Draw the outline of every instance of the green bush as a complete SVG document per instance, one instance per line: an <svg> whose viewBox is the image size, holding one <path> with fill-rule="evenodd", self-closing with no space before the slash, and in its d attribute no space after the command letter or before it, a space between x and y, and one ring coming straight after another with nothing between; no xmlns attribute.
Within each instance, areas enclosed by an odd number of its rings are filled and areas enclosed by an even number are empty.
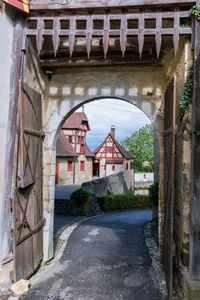
<svg viewBox="0 0 200 300"><path fill-rule="evenodd" d="M103 197L99 197L98 199L101 209L105 212L110 212L120 210L129 210L137 208L150 208L151 206L151 202L150 204L148 196L142 195L126 194L122 194L124 195L111 195Z"/></svg>
<svg viewBox="0 0 200 300"><path fill-rule="evenodd" d="M78 206L82 206L84 204L89 200L90 194L88 191L82 188L79 189L75 191L71 194L71 200L75 201L75 202Z"/></svg>
<svg viewBox="0 0 200 300"><path fill-rule="evenodd" d="M159 199L158 194L158 188L159 190L158 186L158 182L150 186L149 191L149 199L152 204L152 205L157 206L158 206L158 197Z"/></svg>

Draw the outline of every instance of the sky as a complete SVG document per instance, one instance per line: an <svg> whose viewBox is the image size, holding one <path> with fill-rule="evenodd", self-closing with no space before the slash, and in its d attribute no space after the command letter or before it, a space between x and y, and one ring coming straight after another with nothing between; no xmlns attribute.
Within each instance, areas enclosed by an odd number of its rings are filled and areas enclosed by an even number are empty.
<svg viewBox="0 0 200 300"><path fill-rule="evenodd" d="M110 131L112 125L115 125L115 137L119 143L124 139L129 136L136 131L147 124L151 123L150 119L139 109L135 106L125 101L114 99L103 99L101 100L97 100L84 105L84 110L88 118L91 130L87 132L87 143L89 147L92 151L98 147L104 140ZM81 108L76 111L81 113L82 109Z"/></svg>

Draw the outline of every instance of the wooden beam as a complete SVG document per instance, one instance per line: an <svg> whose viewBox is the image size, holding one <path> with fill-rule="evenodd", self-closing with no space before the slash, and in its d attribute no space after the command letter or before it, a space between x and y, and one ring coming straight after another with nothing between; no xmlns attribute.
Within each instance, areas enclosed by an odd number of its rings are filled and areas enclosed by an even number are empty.
<svg viewBox="0 0 200 300"><path fill-rule="evenodd" d="M192 5L196 3L196 1L186 0L130 0L109 0L111 1L103 0L90 1L84 0L71 0L66 4L62 4L62 2L60 1L31 1L31 4L30 9L33 10L54 10L52 11L61 10L81 10L85 9L89 10L96 9L105 9L110 8L108 9L115 8L115 9L122 8L132 8L147 7L151 7L178 6L184 6L188 5L188 6Z"/></svg>
<svg viewBox="0 0 200 300"><path fill-rule="evenodd" d="M138 55L131 55L129 56L124 58L124 59L120 56L113 56L109 57L105 60L103 56L101 57L94 57L88 60L87 58L83 58L81 59L80 57L71 59L41 59L40 62L41 67L45 70L49 70L63 68L87 67L100 67L118 65L144 65L149 64L153 65L162 66L161 60L158 60L155 56L154 58L150 58L144 55L142 56L144 56L142 60L139 59Z"/></svg>

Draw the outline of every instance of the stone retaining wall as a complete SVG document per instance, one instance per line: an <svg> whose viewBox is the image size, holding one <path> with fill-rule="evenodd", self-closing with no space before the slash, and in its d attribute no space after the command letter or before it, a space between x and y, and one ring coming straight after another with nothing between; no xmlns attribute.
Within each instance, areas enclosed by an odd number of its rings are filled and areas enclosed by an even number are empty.
<svg viewBox="0 0 200 300"><path fill-rule="evenodd" d="M96 197L107 196L105 195L114 194L122 194L128 191L127 182L126 184L125 173L123 172L121 172L116 174L101 178L93 180L89 182L86 182L82 184L82 188L86 189L87 190L93 195Z"/></svg>

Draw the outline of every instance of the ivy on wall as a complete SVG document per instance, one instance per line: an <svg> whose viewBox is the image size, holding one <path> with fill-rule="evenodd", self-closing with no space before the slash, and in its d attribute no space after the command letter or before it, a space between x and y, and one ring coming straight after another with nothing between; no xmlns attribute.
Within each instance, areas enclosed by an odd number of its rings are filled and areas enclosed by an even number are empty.
<svg viewBox="0 0 200 300"><path fill-rule="evenodd" d="M200 22L200 5L197 5L193 6L190 10L190 14L191 16L195 16L198 22Z"/></svg>
<svg viewBox="0 0 200 300"><path fill-rule="evenodd" d="M189 106L192 101L193 90L194 86L194 81L193 77L194 73L194 67L192 64L188 71L187 75L187 79L184 88L184 93L179 103L180 113L180 120L182 123L182 128L181 126L182 131L184 131L188 129L188 125L190 124L190 118L186 117L187 118L184 118L185 114L189 111Z"/></svg>

